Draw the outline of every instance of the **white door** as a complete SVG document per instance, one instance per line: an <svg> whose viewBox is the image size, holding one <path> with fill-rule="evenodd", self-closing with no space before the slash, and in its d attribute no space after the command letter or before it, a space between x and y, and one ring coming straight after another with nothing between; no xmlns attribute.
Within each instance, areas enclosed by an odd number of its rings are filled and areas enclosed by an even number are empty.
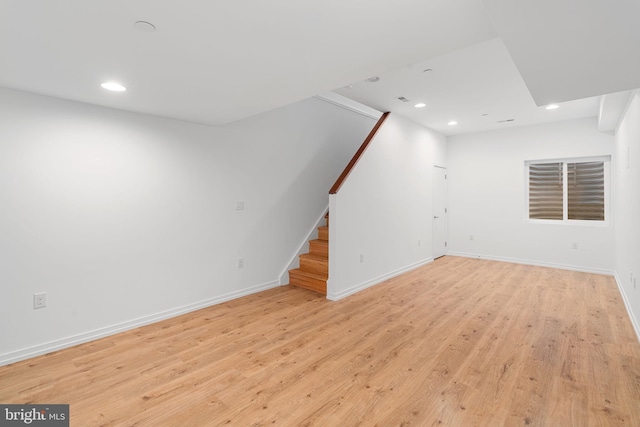
<svg viewBox="0 0 640 427"><path fill-rule="evenodd" d="M433 213L432 217L433 231L433 255L434 259L442 256L446 254L447 246L447 209L446 205L447 199L447 178L446 169L438 166L434 166L433 171L433 189L432 193Z"/></svg>

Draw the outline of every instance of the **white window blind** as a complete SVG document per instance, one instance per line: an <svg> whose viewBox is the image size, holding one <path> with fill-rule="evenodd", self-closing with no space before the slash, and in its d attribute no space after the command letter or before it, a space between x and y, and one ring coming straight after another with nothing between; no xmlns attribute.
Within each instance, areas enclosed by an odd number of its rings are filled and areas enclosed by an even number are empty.
<svg viewBox="0 0 640 427"><path fill-rule="evenodd" d="M585 162L583 163L568 163L567 167L568 179L568 219L581 220L593 220L604 221L605 203L604 162Z"/></svg>
<svg viewBox="0 0 640 427"><path fill-rule="evenodd" d="M563 163L542 163L529 165L529 218L536 219L550 219L563 220Z"/></svg>

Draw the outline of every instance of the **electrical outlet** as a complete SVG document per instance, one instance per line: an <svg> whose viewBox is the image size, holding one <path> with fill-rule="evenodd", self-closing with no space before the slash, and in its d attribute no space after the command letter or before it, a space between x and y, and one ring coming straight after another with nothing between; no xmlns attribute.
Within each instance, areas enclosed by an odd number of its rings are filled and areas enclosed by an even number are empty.
<svg viewBox="0 0 640 427"><path fill-rule="evenodd" d="M240 269L244 268L244 260L243 258L239 258L237 261L237 268Z"/></svg>
<svg viewBox="0 0 640 427"><path fill-rule="evenodd" d="M44 293L33 294L33 303L34 309L45 308L46 306L47 295L48 294Z"/></svg>
<svg viewBox="0 0 640 427"><path fill-rule="evenodd" d="M421 240L418 240L418 247L421 247L422 245L422 244Z"/></svg>
<svg viewBox="0 0 640 427"><path fill-rule="evenodd" d="M244 210L245 208L245 202L243 201L236 201L236 205L235 209L238 210Z"/></svg>
<svg viewBox="0 0 640 427"><path fill-rule="evenodd" d="M360 263L364 263L365 259L364 255L362 252L360 255Z"/></svg>
<svg viewBox="0 0 640 427"><path fill-rule="evenodd" d="M572 249L577 250L578 248L578 244L577 242L573 242L572 247Z"/></svg>

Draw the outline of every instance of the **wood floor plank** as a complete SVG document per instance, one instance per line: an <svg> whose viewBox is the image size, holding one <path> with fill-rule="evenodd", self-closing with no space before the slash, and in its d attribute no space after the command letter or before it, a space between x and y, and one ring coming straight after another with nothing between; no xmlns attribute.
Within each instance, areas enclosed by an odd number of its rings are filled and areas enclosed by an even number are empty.
<svg viewBox="0 0 640 427"><path fill-rule="evenodd" d="M503 426L640 426L640 346L613 278L606 276L466 258L446 257L335 303L301 288L283 287L245 297L96 341L0 368L0 403L70 403L73 426L257 426L261 425L304 426Z"/></svg>

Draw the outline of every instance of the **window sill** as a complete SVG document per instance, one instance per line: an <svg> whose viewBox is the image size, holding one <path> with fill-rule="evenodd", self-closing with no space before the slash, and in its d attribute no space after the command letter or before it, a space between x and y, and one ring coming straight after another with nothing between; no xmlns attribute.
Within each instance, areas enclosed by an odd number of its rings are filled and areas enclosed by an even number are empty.
<svg viewBox="0 0 640 427"><path fill-rule="evenodd" d="M539 224L546 225L575 226L598 227L611 227L610 221L600 221L578 220L553 220L531 219L525 219L525 224Z"/></svg>

